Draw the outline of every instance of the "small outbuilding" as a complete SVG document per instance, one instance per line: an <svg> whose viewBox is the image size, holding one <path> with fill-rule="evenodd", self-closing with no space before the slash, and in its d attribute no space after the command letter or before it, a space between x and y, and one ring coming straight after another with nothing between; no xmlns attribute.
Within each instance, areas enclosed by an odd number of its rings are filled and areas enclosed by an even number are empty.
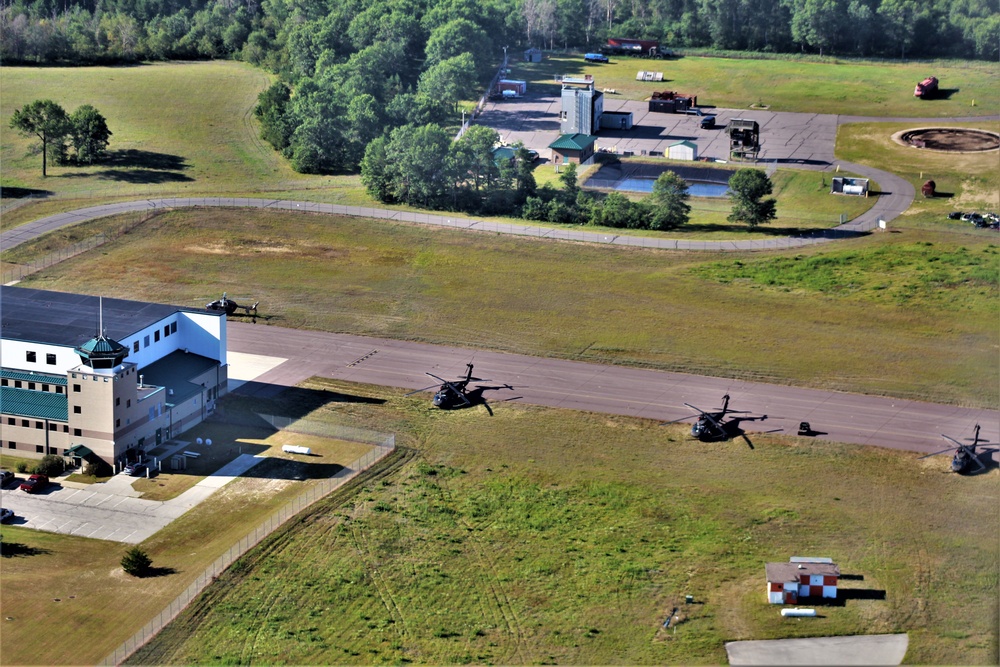
<svg viewBox="0 0 1000 667"><path fill-rule="evenodd" d="M533 47L524 51L524 62L535 63L541 62L542 58L542 51L537 48Z"/></svg>
<svg viewBox="0 0 1000 667"><path fill-rule="evenodd" d="M595 153L597 136L577 133L575 134L564 134L548 146L552 151L552 158L555 165L572 163L581 164L587 163Z"/></svg>
<svg viewBox="0 0 1000 667"><path fill-rule="evenodd" d="M869 179L862 178L840 177L833 177L831 185L831 193L838 194L843 194L867 197L869 188Z"/></svg>
<svg viewBox="0 0 1000 667"><path fill-rule="evenodd" d="M600 121L600 129L626 130L631 130L633 126L633 112L613 112L605 111L601 114Z"/></svg>
<svg viewBox="0 0 1000 667"><path fill-rule="evenodd" d="M668 157L671 159L692 161L697 159L698 154L697 145L692 142L684 140L671 144L668 148Z"/></svg>
<svg viewBox="0 0 1000 667"><path fill-rule="evenodd" d="M836 599L840 569L830 558L810 557L792 557L788 563L766 563L765 568L767 587L768 602L772 604L798 604L802 598L819 598Z"/></svg>

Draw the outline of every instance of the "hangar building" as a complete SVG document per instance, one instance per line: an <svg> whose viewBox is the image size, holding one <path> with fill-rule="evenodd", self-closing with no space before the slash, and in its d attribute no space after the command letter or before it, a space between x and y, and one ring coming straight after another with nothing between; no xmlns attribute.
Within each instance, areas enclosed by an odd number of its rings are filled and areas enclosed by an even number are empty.
<svg viewBox="0 0 1000 667"><path fill-rule="evenodd" d="M0 443L7 454L32 458L53 454L73 458L75 463L103 461L116 469L170 438L198 424L214 410L217 399L227 392L226 314L137 301L5 286L0 289Z"/></svg>

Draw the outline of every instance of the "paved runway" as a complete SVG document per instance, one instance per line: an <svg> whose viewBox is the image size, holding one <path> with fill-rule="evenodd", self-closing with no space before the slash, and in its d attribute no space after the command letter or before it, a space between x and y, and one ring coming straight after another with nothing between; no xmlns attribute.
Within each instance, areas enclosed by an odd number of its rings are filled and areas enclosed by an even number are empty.
<svg viewBox="0 0 1000 667"><path fill-rule="evenodd" d="M938 434L969 437L976 422L983 425L983 436L995 443L1000 435L1000 412L885 398L596 364L331 333L284 329L271 326L230 321L227 325L230 351L273 357L265 365L271 368L240 390L270 396L313 375L416 390L433 383L424 373L431 372L446 378L458 377L470 361L475 364L475 375L515 386L515 391L498 390L485 394L495 409L502 409L503 401L516 397L519 402L669 421L692 413L686 402L707 409L718 407L724 394L732 395L732 408L770 415L768 421L743 424L749 432L781 428L785 434L794 434L800 421L809 421L820 439L929 453L949 446Z"/></svg>

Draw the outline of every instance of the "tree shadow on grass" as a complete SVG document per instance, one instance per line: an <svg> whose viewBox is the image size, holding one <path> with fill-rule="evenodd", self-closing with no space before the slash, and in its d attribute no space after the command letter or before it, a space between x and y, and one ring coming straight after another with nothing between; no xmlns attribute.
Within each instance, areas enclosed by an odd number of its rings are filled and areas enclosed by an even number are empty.
<svg viewBox="0 0 1000 667"><path fill-rule="evenodd" d="M141 577L142 578L148 578L168 576L179 573L174 567L149 567Z"/></svg>
<svg viewBox="0 0 1000 667"><path fill-rule="evenodd" d="M103 180L109 180L134 184L147 184L177 182L192 182L194 179L185 175L173 172L162 172L143 169L136 170L105 170L98 172L94 175Z"/></svg>
<svg viewBox="0 0 1000 667"><path fill-rule="evenodd" d="M177 155L132 149L109 151L100 164L119 169L132 169L136 168L163 171L178 171L190 168L184 157Z"/></svg>
<svg viewBox="0 0 1000 667"><path fill-rule="evenodd" d="M48 197L53 195L54 191L40 189L5 186L0 185L0 198L6 199L35 198Z"/></svg>
<svg viewBox="0 0 1000 667"><path fill-rule="evenodd" d="M0 545L0 554L3 558L24 557L47 554L51 551L44 548L31 546L16 542L3 541Z"/></svg>

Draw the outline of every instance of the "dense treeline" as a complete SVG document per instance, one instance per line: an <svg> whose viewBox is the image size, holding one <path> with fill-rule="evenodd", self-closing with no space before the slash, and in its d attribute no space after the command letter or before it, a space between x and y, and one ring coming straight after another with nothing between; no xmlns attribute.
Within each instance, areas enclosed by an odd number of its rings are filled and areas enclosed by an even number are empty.
<svg viewBox="0 0 1000 667"><path fill-rule="evenodd" d="M343 0L12 0L0 7L0 57L4 63L77 62L117 62L149 59L233 57L260 64L288 77L311 76L318 64L341 63L376 43L392 44L403 58L398 63L404 81L426 66L423 61L434 31L455 19L470 22L454 26L453 32L479 61L485 55L495 62L500 45L535 45L550 48L593 48L611 36L656 39L669 46L777 52L804 52L845 56L908 58L952 57L997 60L1000 56L1000 13L994 0L630 0ZM432 45L435 50L453 50L440 33Z"/></svg>

